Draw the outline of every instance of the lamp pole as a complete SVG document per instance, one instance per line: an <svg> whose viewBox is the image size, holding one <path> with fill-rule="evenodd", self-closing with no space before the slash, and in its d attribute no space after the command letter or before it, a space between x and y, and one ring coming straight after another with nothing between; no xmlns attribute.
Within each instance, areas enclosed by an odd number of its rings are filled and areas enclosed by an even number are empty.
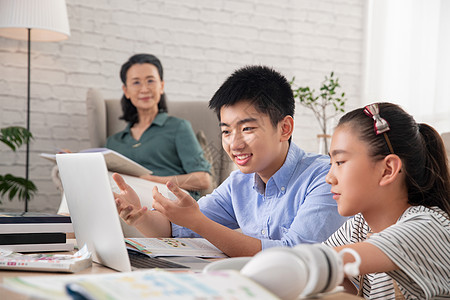
<svg viewBox="0 0 450 300"><path fill-rule="evenodd" d="M28 61L27 70L28 74L27 79L27 120L26 124L27 128L27 131L30 132L30 76L31 70L30 66L31 60L31 28L27 28L28 32ZM28 182L29 178L29 139L27 139L26 148L26 172L25 177ZM25 204L24 211L27 212L28 210L28 188L26 185L25 190L25 192L27 196L25 200Z"/></svg>

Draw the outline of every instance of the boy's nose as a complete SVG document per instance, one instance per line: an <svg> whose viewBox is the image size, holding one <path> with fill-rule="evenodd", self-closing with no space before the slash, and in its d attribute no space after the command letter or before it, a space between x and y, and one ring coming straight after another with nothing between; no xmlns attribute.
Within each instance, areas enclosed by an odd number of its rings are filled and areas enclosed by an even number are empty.
<svg viewBox="0 0 450 300"><path fill-rule="evenodd" d="M239 150L244 148L245 146L245 144L241 134L237 133L238 134L233 134L233 135L230 142L230 148L233 150Z"/></svg>

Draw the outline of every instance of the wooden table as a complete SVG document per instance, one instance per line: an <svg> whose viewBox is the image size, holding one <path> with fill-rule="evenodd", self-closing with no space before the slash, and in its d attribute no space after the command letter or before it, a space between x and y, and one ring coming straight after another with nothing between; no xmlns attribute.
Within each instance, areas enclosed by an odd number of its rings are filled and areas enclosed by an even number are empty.
<svg viewBox="0 0 450 300"><path fill-rule="evenodd" d="M74 274L64 273L40 272L22 271L18 271L0 270L0 284L4 283L3 282L4 278L8 277L29 276L68 276ZM91 274L99 274L116 273L117 271L103 266L94 262L91 267L75 273L76 275ZM0 300L26 300L31 298L26 295L17 293L9 290L0 285ZM320 299L338 300L353 299L361 299L361 298L345 293L341 292L324 296ZM59 252L59 254L70 254L67 252Z"/></svg>

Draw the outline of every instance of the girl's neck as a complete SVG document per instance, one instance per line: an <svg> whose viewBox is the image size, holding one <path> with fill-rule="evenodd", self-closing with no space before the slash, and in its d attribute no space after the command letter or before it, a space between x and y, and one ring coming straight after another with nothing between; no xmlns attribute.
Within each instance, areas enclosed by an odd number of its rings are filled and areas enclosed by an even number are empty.
<svg viewBox="0 0 450 300"><path fill-rule="evenodd" d="M393 201L389 204L381 207L379 209L375 209L368 211L362 213L366 221L374 233L380 232L392 225L396 223L403 213L411 206L407 201Z"/></svg>

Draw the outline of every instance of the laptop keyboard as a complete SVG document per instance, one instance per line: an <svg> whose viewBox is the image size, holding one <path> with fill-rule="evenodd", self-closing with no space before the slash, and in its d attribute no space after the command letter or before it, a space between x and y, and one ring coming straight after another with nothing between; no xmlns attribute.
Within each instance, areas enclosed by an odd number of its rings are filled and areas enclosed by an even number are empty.
<svg viewBox="0 0 450 300"><path fill-rule="evenodd" d="M127 248L131 266L137 268L187 268L189 267L173 262L154 257L150 257L142 253L128 249Z"/></svg>

